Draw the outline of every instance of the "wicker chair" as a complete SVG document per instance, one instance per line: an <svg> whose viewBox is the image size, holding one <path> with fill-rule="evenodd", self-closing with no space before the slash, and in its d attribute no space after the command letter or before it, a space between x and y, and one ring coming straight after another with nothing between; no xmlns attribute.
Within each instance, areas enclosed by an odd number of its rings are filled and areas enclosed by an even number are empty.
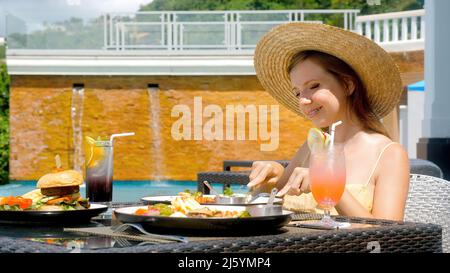
<svg viewBox="0 0 450 273"><path fill-rule="evenodd" d="M405 211L405 221L428 223L436 224L442 226L442 246L443 252L450 253L450 181L435 177L424 175L412 174L410 181L410 188Z"/></svg>

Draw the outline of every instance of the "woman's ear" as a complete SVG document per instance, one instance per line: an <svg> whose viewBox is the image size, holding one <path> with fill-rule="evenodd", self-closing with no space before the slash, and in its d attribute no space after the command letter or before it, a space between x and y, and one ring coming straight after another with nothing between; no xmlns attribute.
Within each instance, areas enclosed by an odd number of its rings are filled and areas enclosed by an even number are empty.
<svg viewBox="0 0 450 273"><path fill-rule="evenodd" d="M345 77L344 79L346 88L347 90L347 96L351 96L355 90L355 85L353 79L349 77Z"/></svg>

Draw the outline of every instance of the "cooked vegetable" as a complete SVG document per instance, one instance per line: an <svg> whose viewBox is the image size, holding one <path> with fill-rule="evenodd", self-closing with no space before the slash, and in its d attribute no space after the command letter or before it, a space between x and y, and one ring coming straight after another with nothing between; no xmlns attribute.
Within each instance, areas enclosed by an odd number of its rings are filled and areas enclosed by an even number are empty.
<svg viewBox="0 0 450 273"><path fill-rule="evenodd" d="M1 208L0 209L7 210L24 210L30 208L32 205L32 200L28 198L24 198L19 196L17 197L11 196L9 197L4 197L0 200L0 204Z"/></svg>
<svg viewBox="0 0 450 273"><path fill-rule="evenodd" d="M233 195L233 191L232 191L231 187L226 187L223 192L224 195L227 196L231 196Z"/></svg>
<svg viewBox="0 0 450 273"><path fill-rule="evenodd" d="M174 211L173 210L169 205L159 203L154 205L150 205L145 209L141 208L135 211L135 214L139 215L152 216L168 216L172 215Z"/></svg>
<svg viewBox="0 0 450 273"><path fill-rule="evenodd" d="M242 211L240 215L238 217L240 218L251 217L251 214L247 211Z"/></svg>
<svg viewBox="0 0 450 273"><path fill-rule="evenodd" d="M153 207L157 208L159 211L161 216L170 216L174 211L169 205L165 204L155 204Z"/></svg>
<svg viewBox="0 0 450 273"><path fill-rule="evenodd" d="M202 195L204 194L198 191L193 193L189 190L188 189L183 192L180 192L178 195L182 197L191 198L192 198L199 203L203 204L210 203L214 203L216 202L216 198L214 197L208 197Z"/></svg>

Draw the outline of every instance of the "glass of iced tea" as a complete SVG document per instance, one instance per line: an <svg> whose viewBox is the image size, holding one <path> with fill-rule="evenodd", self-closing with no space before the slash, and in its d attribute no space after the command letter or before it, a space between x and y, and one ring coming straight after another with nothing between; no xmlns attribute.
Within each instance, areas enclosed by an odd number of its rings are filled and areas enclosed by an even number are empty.
<svg viewBox="0 0 450 273"><path fill-rule="evenodd" d="M345 189L346 177L346 171L344 151L344 144L334 144L330 145L315 145L311 152L309 171L311 192L315 200L324 211L324 215L319 224L334 228L340 227L340 223L333 220L330 216L330 212L335 205L339 202Z"/></svg>

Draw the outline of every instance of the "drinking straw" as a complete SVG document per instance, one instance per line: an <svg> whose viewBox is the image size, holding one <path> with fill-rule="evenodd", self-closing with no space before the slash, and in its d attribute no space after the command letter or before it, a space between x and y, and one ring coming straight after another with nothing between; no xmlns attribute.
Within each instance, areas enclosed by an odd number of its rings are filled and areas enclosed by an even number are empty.
<svg viewBox="0 0 450 273"><path fill-rule="evenodd" d="M342 124L342 121L338 121L334 123L333 123L331 127L330 143L330 147L332 147L334 144L335 129L336 127L337 126Z"/></svg>
<svg viewBox="0 0 450 273"><path fill-rule="evenodd" d="M128 136L132 136L136 134L134 132L130 132L128 133L112 134L110 138L110 142L112 143L114 139L114 138L119 137Z"/></svg>

